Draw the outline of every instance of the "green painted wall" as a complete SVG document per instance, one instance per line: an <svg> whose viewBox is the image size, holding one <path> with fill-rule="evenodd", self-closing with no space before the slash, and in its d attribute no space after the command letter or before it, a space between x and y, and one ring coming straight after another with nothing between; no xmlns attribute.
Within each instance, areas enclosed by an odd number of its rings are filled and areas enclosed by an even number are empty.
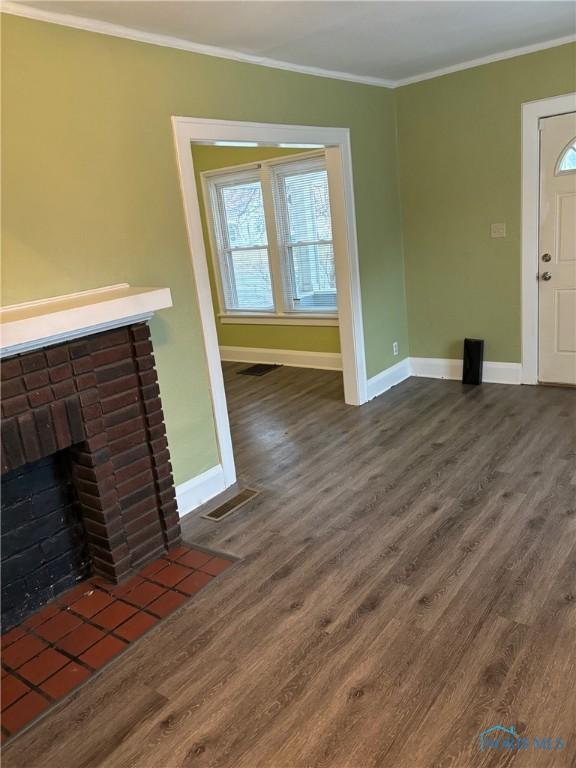
<svg viewBox="0 0 576 768"><path fill-rule="evenodd" d="M521 176L521 103L576 90L576 45L566 45L414 84L397 90L402 205L411 356L458 358L462 355L462 340L466 335L486 339L485 358L492 361L519 362L521 345L520 290L521 260L520 250ZM507 239L490 239L490 223L507 222Z"/></svg>
<svg viewBox="0 0 576 768"><path fill-rule="evenodd" d="M338 327L312 326L243 324L239 325L223 324L218 318L219 311L212 257L208 256L208 263L213 300L217 322L218 337L220 345L274 349L284 349L323 352L340 352L339 333ZM201 176L202 172L302 153L302 149L290 150L283 148L263 147L247 148L195 145L192 149L198 190L202 191ZM210 255L210 250L204 198L200 192L200 207L206 252Z"/></svg>
<svg viewBox="0 0 576 768"><path fill-rule="evenodd" d="M170 286L176 306L153 319L152 327L176 480L180 483L217 463L217 448L169 117L175 114L265 122L342 126L351 128L361 281L368 375L372 376L408 354L408 340L398 174L397 105L411 349L412 356L459 357L465 334L485 337L487 360L519 361L520 348L520 103L575 90L575 46L565 46L457 73L393 91L233 62L4 15L2 21L3 194L2 199L2 297L7 304L124 281L136 284ZM302 348L291 327L257 330L263 347ZM325 350L327 328L308 328L306 349ZM509 237L499 240L489 239L490 222L506 221ZM240 345L246 331L243 326L228 327L227 344ZM392 357L392 341L400 342L400 358Z"/></svg>
<svg viewBox="0 0 576 768"><path fill-rule="evenodd" d="M399 359L392 356L392 340L400 342L401 357L408 352L397 165L395 97L393 91L255 66L4 15L2 19L3 194L3 299L7 304L119 282L171 287L175 307L156 316L152 327L176 482L182 482L217 463L217 449L174 151L170 115L185 115L265 122L338 126L351 128L360 265L368 373L372 376Z"/></svg>

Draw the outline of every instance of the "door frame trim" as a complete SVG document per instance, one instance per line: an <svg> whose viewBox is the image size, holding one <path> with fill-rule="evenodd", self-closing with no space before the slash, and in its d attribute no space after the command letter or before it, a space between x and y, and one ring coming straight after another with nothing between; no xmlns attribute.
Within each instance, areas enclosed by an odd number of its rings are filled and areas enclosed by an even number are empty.
<svg viewBox="0 0 576 768"><path fill-rule="evenodd" d="M521 257L522 261L521 292L522 362L521 383L526 384L538 384L538 338L539 334L538 301L539 294L537 277L539 266L539 205L540 165L540 119L576 111L576 92L529 102L522 103L522 130Z"/></svg>
<svg viewBox="0 0 576 768"><path fill-rule="evenodd" d="M256 142L264 145L292 144L325 146L328 176L335 181L330 190L330 199L333 215L333 235L336 263L340 338L345 400L349 405L360 405L367 401L367 381L353 181L350 132L348 128L272 124L173 116L172 121L177 161L200 320L206 358L220 460L224 474L225 488L235 482L236 475L212 295L209 281L207 256L201 223L199 198L191 149L191 142L213 143L217 141Z"/></svg>

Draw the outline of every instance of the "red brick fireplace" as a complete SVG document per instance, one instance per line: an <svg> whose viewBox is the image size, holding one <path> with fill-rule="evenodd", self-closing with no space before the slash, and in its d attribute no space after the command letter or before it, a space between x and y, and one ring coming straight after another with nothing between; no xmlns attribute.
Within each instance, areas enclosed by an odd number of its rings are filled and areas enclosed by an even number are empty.
<svg viewBox="0 0 576 768"><path fill-rule="evenodd" d="M30 510L29 473L36 462L45 467L41 460L52 455L64 456L74 497L71 503L78 512L91 571L113 582L121 581L163 553L180 539L179 518L150 333L147 323L139 322L98 333L94 333L13 356L2 361L2 438L1 473L21 484ZM38 569L49 555L42 546L38 552ZM29 595L34 586L33 581L17 585L16 590L26 588ZM37 503L39 520L48 509ZM29 526L36 523L33 513L25 522ZM11 535L13 540L23 535L21 531ZM24 540L23 551L32 553ZM19 525L18 514L10 516ZM18 581L19 570L12 569Z"/></svg>

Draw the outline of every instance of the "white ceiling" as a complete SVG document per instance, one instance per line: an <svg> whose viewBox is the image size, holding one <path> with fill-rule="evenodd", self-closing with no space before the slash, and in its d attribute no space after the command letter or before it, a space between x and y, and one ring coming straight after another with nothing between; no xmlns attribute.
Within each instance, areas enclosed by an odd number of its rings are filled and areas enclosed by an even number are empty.
<svg viewBox="0 0 576 768"><path fill-rule="evenodd" d="M354 2L329 0L304 2L279 0L263 2L251 0L222 1L126 0L33 0L17 4L26 7L25 14L66 14L82 19L95 20L222 50L212 52L237 57L257 57L265 63L303 70L310 69L349 76L353 79L380 81L384 84L419 78L436 71L457 68L479 59L504 56L512 50L544 46L576 34L576 4L570 0L501 0L358 1Z"/></svg>

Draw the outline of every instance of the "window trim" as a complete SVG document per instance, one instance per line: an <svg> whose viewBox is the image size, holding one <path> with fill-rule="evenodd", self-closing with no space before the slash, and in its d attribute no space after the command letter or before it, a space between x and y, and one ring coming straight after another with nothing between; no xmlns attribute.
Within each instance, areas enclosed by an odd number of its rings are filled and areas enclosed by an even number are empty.
<svg viewBox="0 0 576 768"><path fill-rule="evenodd" d="M339 326L339 321L338 316L331 314L326 314L316 313L313 315L301 312L288 314L270 313L234 312L236 313L219 313L218 318L222 324L276 325L297 325L308 326L312 325L325 326Z"/></svg>
<svg viewBox="0 0 576 768"><path fill-rule="evenodd" d="M252 324L321 326L326 325L339 326L339 312L303 312L285 308L284 303L284 293L279 236L275 210L273 185L275 181L273 175L275 166L299 163L304 164L309 160L323 159L326 165L327 159L325 150L315 150L307 152L200 172L205 217L207 226L211 261L215 280L218 305L218 320L224 324ZM264 212L268 234L268 250L272 288L275 311L253 309L244 311L240 310L230 310L226 309L225 292L219 259L218 240L214 227L212 210L212 203L216 182L225 183L228 179L232 180L242 171L258 170L260 175Z"/></svg>

